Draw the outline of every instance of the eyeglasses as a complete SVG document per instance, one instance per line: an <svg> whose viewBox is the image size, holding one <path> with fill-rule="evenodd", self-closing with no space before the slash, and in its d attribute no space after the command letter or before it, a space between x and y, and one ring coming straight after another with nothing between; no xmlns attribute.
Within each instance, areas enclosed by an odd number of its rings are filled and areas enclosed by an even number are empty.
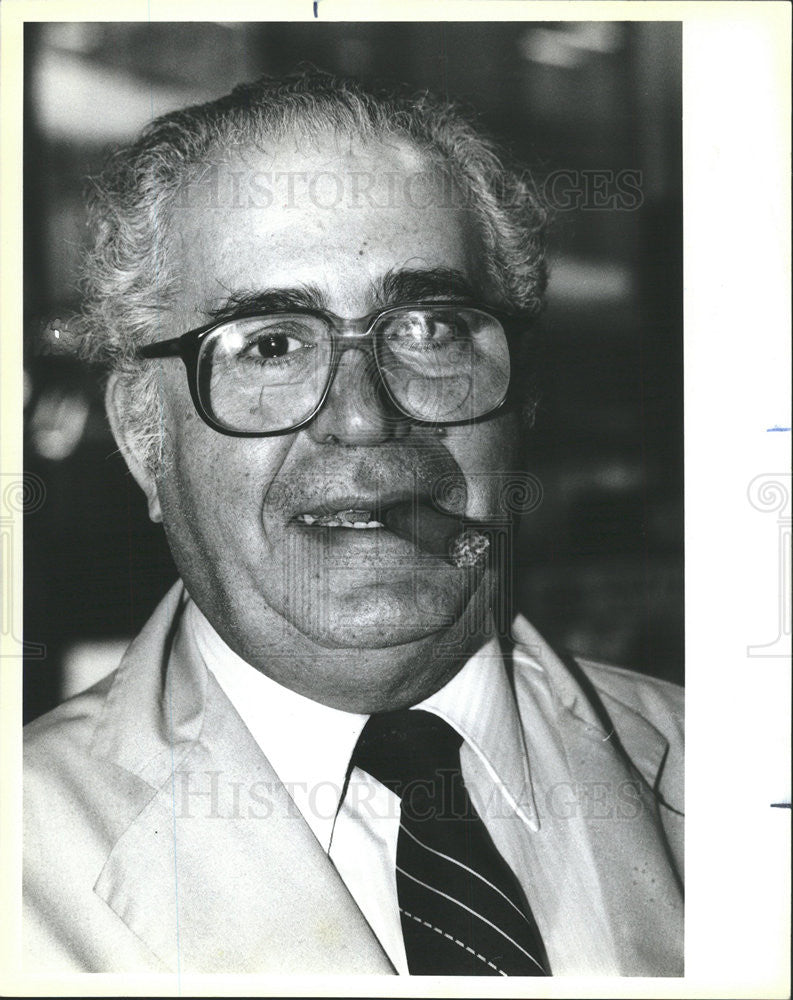
<svg viewBox="0 0 793 1000"><path fill-rule="evenodd" d="M207 424L225 435L263 437L288 433L307 425L317 414L327 398L343 352L368 341L385 400L400 414L422 424L443 425L474 422L504 405L511 383L510 341L528 321L457 302L432 302L396 306L351 321L320 310L294 309L226 319L186 333L179 337L146 345L137 351L140 358L180 357L185 364L191 395L197 412Z"/></svg>

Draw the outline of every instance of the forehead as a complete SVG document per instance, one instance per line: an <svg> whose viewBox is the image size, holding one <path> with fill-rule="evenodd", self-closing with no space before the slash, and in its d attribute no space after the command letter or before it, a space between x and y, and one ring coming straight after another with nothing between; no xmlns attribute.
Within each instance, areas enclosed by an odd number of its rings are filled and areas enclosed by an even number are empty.
<svg viewBox="0 0 793 1000"><path fill-rule="evenodd" d="M184 187L169 217L169 253L175 255L184 310L202 310L233 294L307 285L320 289L330 309L345 314L361 313L376 305L374 291L384 274L403 268L414 270L446 268L466 275L473 284L482 271L476 230L448 171L403 141L365 140L323 134L309 140L285 139L265 150L248 148L205 166L201 174Z"/></svg>

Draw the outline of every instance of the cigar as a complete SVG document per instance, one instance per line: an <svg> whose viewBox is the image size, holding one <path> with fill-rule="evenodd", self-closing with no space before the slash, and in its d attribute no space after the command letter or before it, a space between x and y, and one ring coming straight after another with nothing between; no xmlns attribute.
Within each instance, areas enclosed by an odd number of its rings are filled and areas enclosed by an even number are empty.
<svg viewBox="0 0 793 1000"><path fill-rule="evenodd" d="M458 568L482 566L487 561L490 544L485 525L451 514L443 513L423 504L416 506L411 502L403 502L389 508L380 516L385 527L400 537L413 542L421 550L447 560Z"/></svg>

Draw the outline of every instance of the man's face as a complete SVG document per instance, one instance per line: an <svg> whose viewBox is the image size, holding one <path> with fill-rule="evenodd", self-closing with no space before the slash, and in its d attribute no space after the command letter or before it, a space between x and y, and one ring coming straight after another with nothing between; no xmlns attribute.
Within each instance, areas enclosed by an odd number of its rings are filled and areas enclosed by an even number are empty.
<svg viewBox="0 0 793 1000"><path fill-rule="evenodd" d="M424 428L392 413L376 390L369 344L345 351L323 409L303 430L269 438L228 437L210 428L195 412L181 362L161 362L165 461L153 484L174 558L191 595L227 643L245 659L280 682L315 699L350 710L369 711L415 702L439 687L460 664L432 652L439 639L454 637L463 655L475 641L466 624L491 597L490 572L459 569L384 528L315 527L298 522L299 515L320 510L366 510L413 498L423 505L440 477L456 482L449 504L457 514L484 520L498 513L499 472L514 468L517 420L506 412L471 426ZM310 302L342 317L355 318L401 302L458 296L462 288L437 274L454 271L485 295L479 244L468 215L414 180L428 165L411 148L327 136L309 141L285 141L265 153L253 150L226 163L190 187L172 217L168 254L181 278L179 296L162 329L162 339L204 325L231 301L272 292ZM275 196L261 193L265 177Z"/></svg>

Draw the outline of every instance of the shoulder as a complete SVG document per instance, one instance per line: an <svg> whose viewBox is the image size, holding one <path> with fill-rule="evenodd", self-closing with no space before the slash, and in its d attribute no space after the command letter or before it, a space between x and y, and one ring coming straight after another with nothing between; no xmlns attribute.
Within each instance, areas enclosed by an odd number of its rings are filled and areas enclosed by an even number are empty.
<svg viewBox="0 0 793 1000"><path fill-rule="evenodd" d="M71 698L26 726L23 733L25 775L35 775L43 769L55 775L62 775L72 761L80 760L90 770L98 765L99 755L92 752L104 730L116 730L122 726L132 742L139 743L143 735L152 725L152 712L161 697L163 666L167 658L172 631L184 598L183 586L180 580L164 597L142 630L132 641L117 668L91 687Z"/></svg>
<svg viewBox="0 0 793 1000"><path fill-rule="evenodd" d="M74 754L81 755L89 753L97 722L112 687L116 672L114 671L95 685L73 697L28 724L23 730L23 743L25 770L36 767L41 763L50 764L62 759L64 755Z"/></svg>
<svg viewBox="0 0 793 1000"><path fill-rule="evenodd" d="M54 850L56 840L48 833L55 827L72 834L91 827L98 817L110 814L135 796L140 784L139 780L96 751L97 735L101 727L103 714L113 687L115 673L27 725L23 732L23 800L25 824L25 854L29 858L45 849Z"/></svg>
<svg viewBox="0 0 793 1000"><path fill-rule="evenodd" d="M581 671L588 677L596 691L607 704L614 704L630 709L643 717L667 736L682 739L684 731L684 689L677 684L631 670L621 668L577 656L576 662Z"/></svg>
<svg viewBox="0 0 793 1000"><path fill-rule="evenodd" d="M26 726L23 732L23 786L24 848L26 883L35 871L58 871L68 866L76 871L87 861L85 854L94 838L90 833L97 825L97 819L106 815L119 796L128 795L131 790L120 778L118 770L93 753L96 730L113 683L113 674L88 690L70 699ZM52 834L54 830L60 831L56 838Z"/></svg>
<svg viewBox="0 0 793 1000"><path fill-rule="evenodd" d="M648 675L583 657L577 657L555 651L523 616L519 615L514 621L512 632L514 668L519 672L538 667L546 675L560 702L568 707L585 700L597 711L605 711L610 717L641 718L668 737L682 737L684 714L684 690L679 685Z"/></svg>
<svg viewBox="0 0 793 1000"><path fill-rule="evenodd" d="M513 664L517 686L527 692L531 689L530 676L542 676L557 707L554 717L560 726L565 717L577 718L606 738L614 734L623 752L667 804L682 812L684 757L684 692L680 686L651 676L587 659L556 653L525 618L519 616L513 624Z"/></svg>

